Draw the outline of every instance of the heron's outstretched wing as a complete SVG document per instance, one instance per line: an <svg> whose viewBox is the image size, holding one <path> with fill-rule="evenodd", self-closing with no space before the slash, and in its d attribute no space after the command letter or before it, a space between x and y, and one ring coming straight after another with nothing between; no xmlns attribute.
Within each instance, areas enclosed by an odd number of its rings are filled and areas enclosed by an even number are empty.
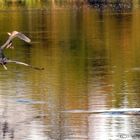
<svg viewBox="0 0 140 140"><path fill-rule="evenodd" d="M44 68L35 67L26 63L18 61L12 60L7 60L6 63L14 63L26 66L37 70L44 70Z"/></svg>
<svg viewBox="0 0 140 140"><path fill-rule="evenodd" d="M1 46L1 49L4 49L6 46L7 48L12 45L12 40L16 37L21 38L19 39L23 40L28 43L32 41L26 36L24 34L17 31L13 31L12 33L8 33L9 37L7 41Z"/></svg>

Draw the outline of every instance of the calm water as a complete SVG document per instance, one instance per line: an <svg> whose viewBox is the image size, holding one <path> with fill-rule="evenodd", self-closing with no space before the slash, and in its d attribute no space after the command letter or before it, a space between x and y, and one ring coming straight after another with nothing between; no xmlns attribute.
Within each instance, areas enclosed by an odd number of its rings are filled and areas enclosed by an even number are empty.
<svg viewBox="0 0 140 140"><path fill-rule="evenodd" d="M69 7L65 5L53 5L51 8L42 4L38 5L32 4L33 6L27 6L22 3L9 3L2 6L0 13L0 45L8 38L7 32L15 30L21 31L31 38L32 42L30 45L23 42L17 39L14 42L15 50L5 50L5 54L11 59L22 61L40 67L44 67L45 71L37 71L20 65L12 64L7 65L8 71L0 67L0 139L9 140L104 140L136 140L140 139L140 116L135 112L124 113L116 112L108 112L104 111L100 113L95 111L114 109L118 110L123 108L132 109L140 107L140 31L140 10L138 6L128 13L124 13L108 12L102 13L98 10L87 6L79 7L72 5Z"/></svg>

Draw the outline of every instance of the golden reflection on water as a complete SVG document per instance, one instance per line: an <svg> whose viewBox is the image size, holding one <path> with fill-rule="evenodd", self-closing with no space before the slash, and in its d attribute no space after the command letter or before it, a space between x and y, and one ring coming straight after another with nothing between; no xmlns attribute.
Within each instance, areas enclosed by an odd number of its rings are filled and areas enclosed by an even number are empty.
<svg viewBox="0 0 140 140"><path fill-rule="evenodd" d="M0 107L1 117L0 121L2 125L1 132L1 138L9 139L11 136L13 139L46 140L71 139L76 140L80 139L99 140L103 138L115 140L127 135L130 138L139 132L139 115L124 115L81 113L76 113L77 110L93 111L100 109L123 108L139 108L139 43L139 8L132 13L122 14L113 14L108 13L102 14L91 8L83 7L80 9L68 8L53 10L29 8L30 9L24 9L15 3L14 9L10 8L8 14L2 10L0 13L0 30L1 28L0 39L1 43L5 41L7 37L6 32L14 30L21 31L31 38L32 42L30 45L15 39L15 50L6 50L5 53L9 58L21 61L37 66L44 67L45 71L38 71L14 64L8 64L8 71L5 71L1 66L0 71L1 82L0 80ZM75 113L66 113L67 110L71 110Z"/></svg>

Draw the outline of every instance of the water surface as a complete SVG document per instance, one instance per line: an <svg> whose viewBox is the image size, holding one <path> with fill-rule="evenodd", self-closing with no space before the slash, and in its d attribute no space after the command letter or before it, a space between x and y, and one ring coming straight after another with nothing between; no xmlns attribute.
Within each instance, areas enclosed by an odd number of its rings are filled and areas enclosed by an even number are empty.
<svg viewBox="0 0 140 140"><path fill-rule="evenodd" d="M0 69L0 139L8 140L10 139L19 140L100 140L104 139L107 140L140 139L140 122L139 111L140 104L139 100L140 96L140 63L139 59L140 53L140 35L139 30L140 26L139 7L136 8L126 13L108 12L102 12L98 9L85 5L78 7L74 5L69 6L60 4L50 7L50 5L32 3L31 6L27 6L26 3L5 3L0 11L0 41L2 45L8 36L6 33L15 30L21 31L32 39L32 44L27 44L15 38L14 44L15 50L5 50L6 56L12 59L21 61L36 66L45 68L45 71L37 71L20 65L12 64L7 65L8 69L6 72L1 66ZM107 111L113 108L113 112Z"/></svg>

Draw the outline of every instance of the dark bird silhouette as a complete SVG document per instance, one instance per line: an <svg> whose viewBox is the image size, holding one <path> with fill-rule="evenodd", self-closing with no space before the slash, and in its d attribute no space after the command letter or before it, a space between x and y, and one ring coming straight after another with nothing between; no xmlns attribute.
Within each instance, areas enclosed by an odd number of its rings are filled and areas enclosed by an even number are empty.
<svg viewBox="0 0 140 140"><path fill-rule="evenodd" d="M17 37L18 38L25 41L25 42L30 43L31 41L29 38L22 33L15 31L11 32L13 33L8 33L9 37L7 41L0 47L0 64L5 68L3 69L7 70L6 64L9 63L14 63L26 66L37 70L42 70L45 68L41 68L35 67L29 64L23 62L7 59L9 58L5 57L3 50L6 48L13 48L12 43L13 39Z"/></svg>

